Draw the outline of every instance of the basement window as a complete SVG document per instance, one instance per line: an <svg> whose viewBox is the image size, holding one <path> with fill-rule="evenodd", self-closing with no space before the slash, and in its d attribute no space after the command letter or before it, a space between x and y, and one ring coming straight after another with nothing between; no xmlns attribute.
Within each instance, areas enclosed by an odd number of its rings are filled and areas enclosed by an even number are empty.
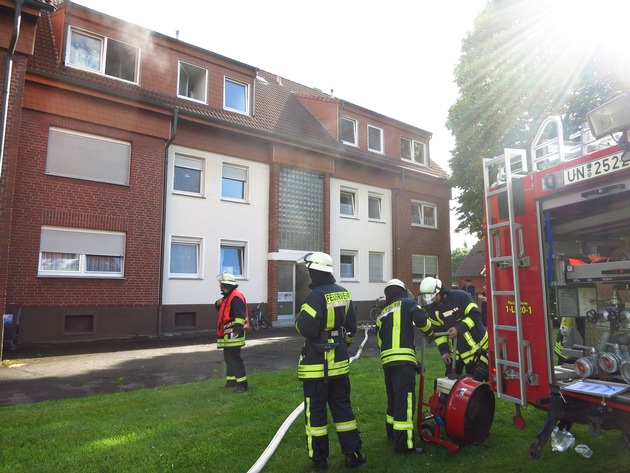
<svg viewBox="0 0 630 473"><path fill-rule="evenodd" d="M64 333L69 335L86 334L90 334L94 333L94 315L90 314L88 315L66 315L64 318Z"/></svg>

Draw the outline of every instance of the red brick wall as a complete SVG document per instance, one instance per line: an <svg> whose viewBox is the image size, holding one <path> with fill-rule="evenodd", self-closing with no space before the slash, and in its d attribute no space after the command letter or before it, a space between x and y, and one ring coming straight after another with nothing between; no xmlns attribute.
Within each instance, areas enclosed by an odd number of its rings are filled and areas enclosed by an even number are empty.
<svg viewBox="0 0 630 473"><path fill-rule="evenodd" d="M450 280L451 268L451 261L450 246L444 243L450 241L450 231L449 200L444 198L438 198L434 195L418 192L402 191L393 193L395 218L394 245L395 277L404 281L415 295L418 291L418 283L412 283L412 277L411 254L438 255L439 275L443 277L447 274ZM412 199L436 204L438 221L437 229L412 226L410 220Z"/></svg>
<svg viewBox="0 0 630 473"><path fill-rule="evenodd" d="M11 236L11 227L15 211L13 207L15 190L16 174L16 164L18 160L18 152L20 136L18 130L22 115L23 87L27 62L26 56L15 53L12 64L11 87L8 94L9 106L9 112L6 123L4 148L0 182L0 310L4 310L5 302L13 303L17 301L7 294L7 286L13 275L9 266L9 260ZM0 90L5 90L4 84L6 60L6 51L0 49Z"/></svg>
<svg viewBox="0 0 630 473"><path fill-rule="evenodd" d="M159 266L161 231L164 141L144 135L123 133L132 144L130 186L124 186L46 175L45 170L49 125L61 126L72 124L72 129L94 132L94 126L24 110L20 132L22 137L19 156L14 207L15 216L11 236L9 296L27 306L126 306L156 305L158 296ZM37 278L41 225L53 225L127 232L124 279L120 280L79 278ZM100 135L121 138L120 131L100 126Z"/></svg>

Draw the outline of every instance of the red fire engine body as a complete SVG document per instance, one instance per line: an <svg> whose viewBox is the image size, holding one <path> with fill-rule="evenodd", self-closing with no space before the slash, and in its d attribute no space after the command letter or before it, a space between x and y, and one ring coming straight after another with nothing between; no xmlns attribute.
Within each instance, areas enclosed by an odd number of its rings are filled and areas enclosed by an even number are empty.
<svg viewBox="0 0 630 473"><path fill-rule="evenodd" d="M530 458L538 458L557 423L586 423L594 436L602 430L619 430L630 448L630 227L630 151L625 128L622 133L598 135L586 126L576 142L564 142L561 119L551 116L542 125L528 154L525 150L505 149L502 156L484 160L484 211L490 374L490 386L498 397L514 402L520 419L520 407L529 404L548 412L547 420L528 451ZM557 324L563 318L573 322L568 334L558 336ZM554 345L561 345L563 364L554 353ZM588 121L602 120L601 115L591 111Z"/></svg>

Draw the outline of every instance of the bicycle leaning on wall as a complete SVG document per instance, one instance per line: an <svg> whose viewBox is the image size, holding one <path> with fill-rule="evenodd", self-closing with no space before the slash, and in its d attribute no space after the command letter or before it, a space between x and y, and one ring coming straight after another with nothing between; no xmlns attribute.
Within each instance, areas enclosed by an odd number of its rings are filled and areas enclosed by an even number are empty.
<svg viewBox="0 0 630 473"><path fill-rule="evenodd" d="M250 324L254 331L258 331L261 326L264 330L268 328L268 322L263 313L261 307L262 301L250 312L249 316L250 320Z"/></svg>
<svg viewBox="0 0 630 473"><path fill-rule="evenodd" d="M386 297L382 296L378 298L377 298L369 313L370 319L373 323L375 323L383 308L383 301L384 303Z"/></svg>

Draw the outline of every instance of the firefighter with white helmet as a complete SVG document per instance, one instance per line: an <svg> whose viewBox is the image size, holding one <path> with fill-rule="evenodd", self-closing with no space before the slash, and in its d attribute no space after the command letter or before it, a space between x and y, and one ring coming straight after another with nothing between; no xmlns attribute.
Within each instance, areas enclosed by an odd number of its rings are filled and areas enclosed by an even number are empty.
<svg viewBox="0 0 630 473"><path fill-rule="evenodd" d="M327 407L329 405L342 451L345 456L345 466L351 468L358 467L366 462L366 457L361 453L362 443L350 400L349 359L347 346L351 343L353 335L357 329L355 309L348 291L336 283L333 273L333 264L331 256L322 252L311 252L303 257L311 282L309 286L312 291L306 298L297 317L295 325L297 330L305 339L298 365L298 377L303 383L307 445L309 458L313 461L314 469L328 469L327 460L329 453Z"/></svg>
<svg viewBox="0 0 630 473"><path fill-rule="evenodd" d="M376 321L377 337L381 360L383 367L387 397L386 430L388 438L394 442L394 452L422 454L424 449L414 446L415 383L418 364L416 357L414 326L421 330L425 336L433 336L433 331L426 312L414 299L410 298L407 288L400 279L391 279L384 288L385 306Z"/></svg>
<svg viewBox="0 0 630 473"><path fill-rule="evenodd" d="M456 358L455 373L462 374L465 368L467 374L471 374L475 380L482 381L488 379L488 361L487 357L488 337L486 328L481 321L481 313L477 305L466 292L456 289L451 290L439 279L432 277L427 277L420 283L421 303L426 307L434 332L448 332L435 340L442 358L446 365L446 374L451 373L452 357ZM451 340L457 338L457 353L452 353L453 345Z"/></svg>
<svg viewBox="0 0 630 473"><path fill-rule="evenodd" d="M215 302L215 306L219 312L217 324L217 348L222 348L226 365L226 382L225 387L236 388L234 393L245 393L248 389L248 384L245 367L241 354L241 349L245 344L245 330L249 328L249 323L246 299L239 290L234 275L223 271L217 278L221 292L224 296Z"/></svg>

